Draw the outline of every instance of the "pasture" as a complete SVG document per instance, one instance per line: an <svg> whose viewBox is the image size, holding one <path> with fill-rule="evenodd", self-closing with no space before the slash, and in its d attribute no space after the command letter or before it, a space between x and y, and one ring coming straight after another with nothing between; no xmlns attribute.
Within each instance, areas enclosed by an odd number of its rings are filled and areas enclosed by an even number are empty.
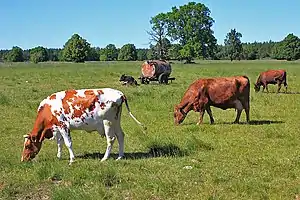
<svg viewBox="0 0 300 200"><path fill-rule="evenodd" d="M262 61L199 61L195 64L186 65L179 63L172 64L173 71L171 75L177 79L168 85L151 84L134 87L121 86L118 79L124 73L138 78L140 74L140 62L92 62L77 64L69 63L17 64L0 64L0 108L1 112L0 125L0 199L151 199L156 200L165 199L294 199L300 192L300 78L300 62ZM55 141L46 140L35 162L25 163L20 162L23 145L23 135L31 131L36 115L36 110L40 102L53 92L74 88L74 89L111 87L121 90L127 97L132 113L149 128L144 135L140 127L130 118L124 105L121 122L125 135L125 160L115 161L118 145L114 144L112 157L107 162L100 162L106 147L106 140L94 132L72 131L72 136L76 162L69 167L68 163L69 155L64 145L62 161L56 158L57 146ZM210 126L207 112L204 116L204 125L196 126L200 113L190 112L181 126L175 126L173 120L173 106L179 103L184 92L192 81L202 77L231 76L234 75L247 75L251 82L250 116L251 124L245 124L245 113L243 112L240 120L243 124L232 124L236 115L234 109L224 111L220 109L212 107L215 124ZM275 94L277 86L269 85L270 93L254 92L253 85L261 71L284 68L287 72L288 93Z"/></svg>

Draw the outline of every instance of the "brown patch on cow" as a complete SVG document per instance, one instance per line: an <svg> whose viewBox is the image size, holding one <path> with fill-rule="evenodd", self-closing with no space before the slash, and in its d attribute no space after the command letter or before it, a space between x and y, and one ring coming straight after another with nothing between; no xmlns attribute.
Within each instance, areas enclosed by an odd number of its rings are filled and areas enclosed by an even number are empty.
<svg viewBox="0 0 300 200"><path fill-rule="evenodd" d="M106 106L107 105L103 102L101 102L100 107L103 111L104 110Z"/></svg>
<svg viewBox="0 0 300 200"><path fill-rule="evenodd" d="M94 93L91 95L87 95L84 97L78 97L78 95L72 103L72 106L74 110L74 114L73 112L72 118L76 117L80 118L87 109L90 111L91 111L95 108L95 104L98 100L98 98Z"/></svg>
<svg viewBox="0 0 300 200"><path fill-rule="evenodd" d="M57 99L56 98L56 94L52 94L49 98L51 100Z"/></svg>
<svg viewBox="0 0 300 200"><path fill-rule="evenodd" d="M23 160L26 161L33 159L40 150L42 145L42 140L43 142L44 138L48 138L49 139L53 137L53 133L52 128L53 125L60 125L60 121L59 123L57 119L52 113L51 110L51 106L47 104L44 104L39 110L35 121L34 126L31 132L28 136L28 138L24 144L24 148L22 154Z"/></svg>
<svg viewBox="0 0 300 200"><path fill-rule="evenodd" d="M104 94L103 90L97 90L97 92L99 95Z"/></svg>
<svg viewBox="0 0 300 200"><path fill-rule="evenodd" d="M63 109L65 114L69 114L70 112L70 108L68 102L72 102L75 97L76 97L77 91L75 90L68 90L66 91L65 92L65 96L62 100Z"/></svg>
<svg viewBox="0 0 300 200"><path fill-rule="evenodd" d="M83 93L87 96L95 95L94 91L92 90L87 90Z"/></svg>

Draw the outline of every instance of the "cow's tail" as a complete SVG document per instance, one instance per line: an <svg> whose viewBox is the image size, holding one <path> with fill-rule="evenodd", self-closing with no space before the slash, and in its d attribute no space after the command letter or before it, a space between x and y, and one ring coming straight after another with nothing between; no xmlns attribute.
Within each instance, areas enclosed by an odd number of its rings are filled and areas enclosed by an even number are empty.
<svg viewBox="0 0 300 200"><path fill-rule="evenodd" d="M287 75L286 71L284 71L283 76L283 80L284 86L287 86L287 77L286 79Z"/></svg>
<svg viewBox="0 0 300 200"><path fill-rule="evenodd" d="M125 102L126 107L129 114L133 120L145 130L147 129L144 124L143 124L139 121L137 120L135 116L131 113L127 100L126 96L124 94L122 97L124 102Z"/></svg>

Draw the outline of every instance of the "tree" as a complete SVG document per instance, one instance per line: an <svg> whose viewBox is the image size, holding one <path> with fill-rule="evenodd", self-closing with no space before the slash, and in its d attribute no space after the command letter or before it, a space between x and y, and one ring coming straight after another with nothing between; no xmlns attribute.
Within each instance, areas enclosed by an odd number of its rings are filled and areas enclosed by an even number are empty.
<svg viewBox="0 0 300 200"><path fill-rule="evenodd" d="M117 60L118 58L118 51L115 45L113 44L109 44L103 49L102 50L100 56L100 60L103 61L110 61Z"/></svg>
<svg viewBox="0 0 300 200"><path fill-rule="evenodd" d="M189 44L185 44L187 45L184 45L182 49L178 52L180 52L180 58L185 59L186 61L186 63L191 63L191 61L195 55L194 46Z"/></svg>
<svg viewBox="0 0 300 200"><path fill-rule="evenodd" d="M167 14L163 13L161 13L151 18L150 22L151 26L152 24L151 31L147 32L150 36L150 41L155 43L155 47L153 50L154 53L158 55L156 56L160 59L166 59L167 57L168 50L170 46L170 42L167 38Z"/></svg>
<svg viewBox="0 0 300 200"><path fill-rule="evenodd" d="M62 55L62 49L58 48L49 48L48 50L47 48L48 60L53 61L61 61L63 60Z"/></svg>
<svg viewBox="0 0 300 200"><path fill-rule="evenodd" d="M91 48L90 49L90 50L86 59L88 61L99 61L100 55L100 48L98 47L93 47Z"/></svg>
<svg viewBox="0 0 300 200"><path fill-rule="evenodd" d="M171 12L167 13L167 33L170 38L174 41L178 41L179 44L181 44L184 50L180 51L185 55L181 55L187 59L187 63L192 61L191 60L196 57L209 58L213 58L216 50L216 39L211 28L214 22L213 18L210 15L210 10L204 4L192 2L189 2L188 4L178 7L173 7ZM187 53L191 55L187 56Z"/></svg>
<svg viewBox="0 0 300 200"><path fill-rule="evenodd" d="M240 60L242 52L242 44L240 39L242 36L243 35L235 30L237 29L230 29L232 30L228 33L227 34L225 39L224 42L226 49L227 56L229 57L232 62L233 59L237 59Z"/></svg>
<svg viewBox="0 0 300 200"><path fill-rule="evenodd" d="M163 38L162 40L155 45L150 45L151 51L152 49L153 54L156 59L169 59L169 50L171 46L171 42L166 38Z"/></svg>
<svg viewBox="0 0 300 200"><path fill-rule="evenodd" d="M282 59L289 60L296 60L300 58L300 39L296 36L292 34L288 34L283 40L275 44L272 49L272 58L273 58L280 60L284 60Z"/></svg>
<svg viewBox="0 0 300 200"><path fill-rule="evenodd" d="M292 34L288 34L283 40L281 43L282 47L283 55L284 58L289 61L292 60L296 60L300 58L300 39L296 36Z"/></svg>
<svg viewBox="0 0 300 200"><path fill-rule="evenodd" d="M48 56L47 51L44 47L40 46L39 46L37 47L36 47L30 50L30 60L35 63L47 61L48 60Z"/></svg>
<svg viewBox="0 0 300 200"><path fill-rule="evenodd" d="M137 49L137 60L141 61L146 60L147 60L147 53L148 49Z"/></svg>
<svg viewBox="0 0 300 200"><path fill-rule="evenodd" d="M4 62L2 61L7 60L7 56L9 52L9 50L0 50L0 62Z"/></svg>
<svg viewBox="0 0 300 200"><path fill-rule="evenodd" d="M125 44L120 50L118 57L118 60L131 61L137 60L137 55L136 48L134 44Z"/></svg>
<svg viewBox="0 0 300 200"><path fill-rule="evenodd" d="M179 44L172 44L170 48L169 47L169 51L168 54L170 59L173 60L182 60L181 56L180 51L182 48L183 47Z"/></svg>
<svg viewBox="0 0 300 200"><path fill-rule="evenodd" d="M88 59L87 58L90 50L90 45L87 41L77 34L74 34L65 44L63 50L63 57L65 61L79 62L83 62Z"/></svg>
<svg viewBox="0 0 300 200"><path fill-rule="evenodd" d="M24 60L23 54L23 50L19 47L18 46L14 46L9 52L6 56L6 60L12 62L23 62Z"/></svg>

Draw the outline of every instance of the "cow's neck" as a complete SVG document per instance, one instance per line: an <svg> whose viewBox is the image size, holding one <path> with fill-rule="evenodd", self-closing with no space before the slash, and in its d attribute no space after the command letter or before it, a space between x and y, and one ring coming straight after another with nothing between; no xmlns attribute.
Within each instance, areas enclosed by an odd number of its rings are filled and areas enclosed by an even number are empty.
<svg viewBox="0 0 300 200"><path fill-rule="evenodd" d="M191 109L192 107L191 103L187 103L183 105L183 107L182 105L180 109L183 114L187 114Z"/></svg>

